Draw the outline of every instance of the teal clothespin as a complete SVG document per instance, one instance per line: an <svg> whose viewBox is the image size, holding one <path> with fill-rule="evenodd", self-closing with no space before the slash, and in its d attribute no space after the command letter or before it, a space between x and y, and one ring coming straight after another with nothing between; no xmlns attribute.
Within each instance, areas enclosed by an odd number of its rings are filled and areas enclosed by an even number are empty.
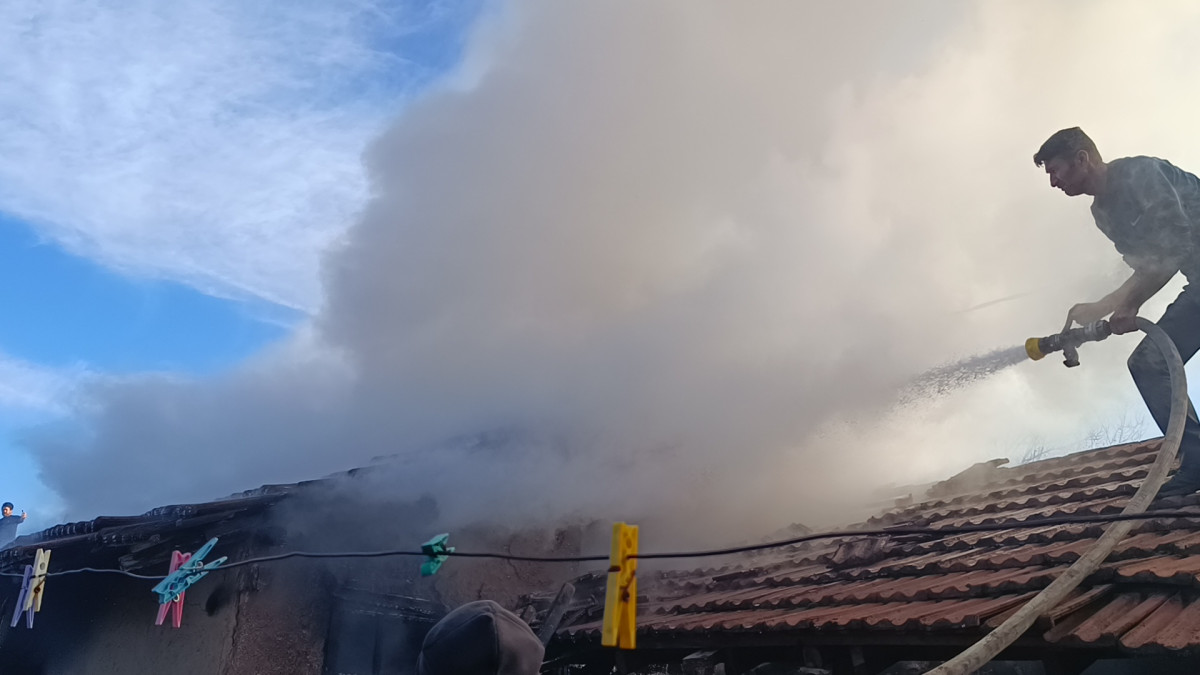
<svg viewBox="0 0 1200 675"><path fill-rule="evenodd" d="M227 557L221 557L206 564L202 561L218 542L218 538L214 537L193 554L174 571L155 586L152 591L159 596L159 604L167 604L177 600L192 585L208 574L208 572L218 567L227 561Z"/></svg>
<svg viewBox="0 0 1200 675"><path fill-rule="evenodd" d="M455 552L455 548L446 546L449 535L447 532L434 537L429 541L422 545L421 550L429 559L422 564L420 572L421 576L429 576L434 575L448 558L448 554Z"/></svg>

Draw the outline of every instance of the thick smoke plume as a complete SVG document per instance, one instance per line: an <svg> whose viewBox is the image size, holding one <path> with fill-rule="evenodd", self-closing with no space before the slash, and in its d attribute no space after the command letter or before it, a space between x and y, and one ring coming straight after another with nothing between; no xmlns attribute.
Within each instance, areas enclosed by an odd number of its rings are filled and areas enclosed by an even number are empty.
<svg viewBox="0 0 1200 675"><path fill-rule="evenodd" d="M445 519L663 516L666 522L750 533L781 523L842 521L881 484L937 479L1004 450L1019 460L1018 438L1064 443L1137 401L1121 364L1133 342L1114 339L1083 354L1086 367L1069 372L1050 363L1018 365L955 397L891 408L902 387L925 369L1055 331L1071 303L1097 298L1122 280L1121 260L1090 223L1086 202L1055 194L1029 158L1044 138L1062 126L1083 125L1107 155L1159 154L1200 169L1200 145L1187 134L1198 111L1189 67L1171 52L1199 22L1187 3L1142 11L1126 3L678 3L516 3L479 28L461 74L411 107L365 153L374 196L325 264L326 303L304 337L215 382L147 378L98 383L80 406L88 423L79 435L32 438L46 475L77 516L135 511L159 504L209 498L262 483L302 480L390 455L381 489L396 494L434 494Z"/></svg>

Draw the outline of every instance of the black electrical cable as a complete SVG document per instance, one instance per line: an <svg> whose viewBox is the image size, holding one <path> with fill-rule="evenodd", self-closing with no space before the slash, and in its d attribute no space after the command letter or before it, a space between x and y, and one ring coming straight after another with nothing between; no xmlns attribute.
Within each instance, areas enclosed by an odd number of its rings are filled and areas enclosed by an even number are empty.
<svg viewBox="0 0 1200 675"><path fill-rule="evenodd" d="M641 554L634 556L640 559L656 559L704 557L750 552L782 547L815 540L832 538L862 536L915 535L935 535L939 537L980 532L1076 524L1103 523L1132 520L1148 520L1167 517L1184 518L1200 518L1200 510L1146 511L1138 514L1103 514L1053 517L1030 521L985 523L943 527L895 526L875 529L847 530L804 535L790 539L758 544L686 553Z"/></svg>
<svg viewBox="0 0 1200 675"><path fill-rule="evenodd" d="M683 552L643 553L630 556L642 560L696 558L721 556L780 548L817 540L856 537L899 536L931 536L935 538L982 532L1057 526L1169 518L1200 519L1200 509L1150 511L1133 514L1094 514L1061 516L1015 522L994 522L941 527L917 526L893 526L873 529L841 530L807 534L787 539L735 547ZM204 571L215 572L244 566L293 558L313 558L336 559L340 558L429 557L425 552L409 550L381 550L352 552L319 552L295 551L252 558L224 564ZM526 562L557 563L604 562L611 558L606 555L571 556L538 556L483 552L454 551L443 554L448 557L493 559ZM143 580L161 580L168 575L143 575L124 570L88 567L50 572L44 576L51 577L83 573L110 573ZM24 577L22 573L0 572L0 577Z"/></svg>

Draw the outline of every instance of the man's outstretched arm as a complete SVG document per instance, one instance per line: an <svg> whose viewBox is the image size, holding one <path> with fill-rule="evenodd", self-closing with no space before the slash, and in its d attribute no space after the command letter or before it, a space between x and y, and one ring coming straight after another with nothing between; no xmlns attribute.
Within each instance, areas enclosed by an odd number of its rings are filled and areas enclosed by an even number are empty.
<svg viewBox="0 0 1200 675"><path fill-rule="evenodd" d="M1128 280L1117 289L1100 300L1092 303L1081 303L1073 306L1069 312L1064 330L1071 327L1073 323L1085 325L1112 315L1111 324L1114 333L1119 334L1130 332L1135 329L1132 320L1142 305L1166 285L1176 273L1176 270L1166 269L1143 268L1135 270Z"/></svg>

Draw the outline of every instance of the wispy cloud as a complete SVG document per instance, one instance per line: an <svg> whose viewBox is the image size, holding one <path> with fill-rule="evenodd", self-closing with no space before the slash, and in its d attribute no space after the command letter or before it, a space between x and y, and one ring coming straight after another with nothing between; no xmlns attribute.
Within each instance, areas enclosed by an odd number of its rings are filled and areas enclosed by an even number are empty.
<svg viewBox="0 0 1200 675"><path fill-rule="evenodd" d="M82 365L77 368L59 369L49 369L0 354L0 410L7 416L40 419L65 415L72 410L73 397L77 387L90 375L90 371Z"/></svg>
<svg viewBox="0 0 1200 675"><path fill-rule="evenodd" d="M457 11L443 3L302 0L284 3L250 3L228 0L135 1L13 0L0 8L0 122L0 209L32 222L47 237L75 252L128 272L178 279L217 295L254 296L308 311L319 302L318 253L353 220L368 191L360 160L361 149L410 92L432 76L428 67L407 57L406 37L414 30L432 32Z"/></svg>

